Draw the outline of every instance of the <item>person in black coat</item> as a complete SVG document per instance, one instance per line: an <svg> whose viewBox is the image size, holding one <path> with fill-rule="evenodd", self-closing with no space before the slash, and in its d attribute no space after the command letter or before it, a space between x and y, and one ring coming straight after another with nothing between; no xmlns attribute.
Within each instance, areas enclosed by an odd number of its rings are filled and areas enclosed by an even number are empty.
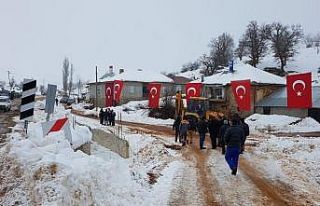
<svg viewBox="0 0 320 206"><path fill-rule="evenodd" d="M111 126L115 126L115 119L116 113L112 110L110 110L109 115L109 121Z"/></svg>
<svg viewBox="0 0 320 206"><path fill-rule="evenodd" d="M179 130L181 121L181 117L179 116L178 115L174 122L173 127L173 128L175 131L175 142L177 142L178 140L179 134ZM179 137L179 143L180 141L181 143L180 139Z"/></svg>
<svg viewBox="0 0 320 206"><path fill-rule="evenodd" d="M240 153L242 142L245 137L244 131L242 126L241 125L240 119L238 115L236 114L235 113L232 117L231 121L231 125L226 131L223 138L227 147L225 158L229 166L232 171L232 175L236 175L238 166L238 161Z"/></svg>
<svg viewBox="0 0 320 206"><path fill-rule="evenodd" d="M103 124L104 118L105 113L101 107L99 114L100 124Z"/></svg>
<svg viewBox="0 0 320 206"><path fill-rule="evenodd" d="M106 125L110 125L110 110L108 107L105 112L105 123Z"/></svg>
<svg viewBox="0 0 320 206"><path fill-rule="evenodd" d="M221 141L222 153L224 156L225 152L225 142L224 137L226 130L230 127L229 122L226 118L224 121L223 119L223 124L220 129Z"/></svg>
<svg viewBox="0 0 320 206"><path fill-rule="evenodd" d="M197 124L197 129L199 134L200 140L200 149L205 149L207 148L203 146L205 140L205 136L208 131L208 127L207 123L205 119L205 117L201 117L201 118Z"/></svg>

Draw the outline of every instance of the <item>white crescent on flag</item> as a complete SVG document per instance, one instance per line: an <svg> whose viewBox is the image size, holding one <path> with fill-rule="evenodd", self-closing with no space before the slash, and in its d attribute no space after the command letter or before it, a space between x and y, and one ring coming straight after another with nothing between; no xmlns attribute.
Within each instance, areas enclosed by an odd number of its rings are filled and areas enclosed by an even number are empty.
<svg viewBox="0 0 320 206"><path fill-rule="evenodd" d="M301 84L303 87L302 91L306 89L305 88L306 86L304 81L302 80L298 80L294 81L294 83L292 84L292 88L295 92L296 90L295 86L296 88L296 85Z"/></svg>
<svg viewBox="0 0 320 206"><path fill-rule="evenodd" d="M246 88L242 85L240 85L236 87L236 91L235 89L237 95L239 95L239 90L243 90L243 95L247 94L246 93Z"/></svg>
<svg viewBox="0 0 320 206"><path fill-rule="evenodd" d="M243 97L246 93L246 88L242 85L238 85L240 86L237 86L235 91L237 95L238 95L240 99L243 99ZM242 90L243 90L243 94L241 95L239 95L239 91Z"/></svg>
<svg viewBox="0 0 320 206"><path fill-rule="evenodd" d="M191 96L190 93L190 91L193 91L193 96L197 95L196 94L196 89L193 87L191 87L187 89L187 95Z"/></svg>
<svg viewBox="0 0 320 206"><path fill-rule="evenodd" d="M156 87L152 87L150 90L150 93L152 96L153 99L154 97L158 92ZM153 92L154 91L156 92Z"/></svg>
<svg viewBox="0 0 320 206"><path fill-rule="evenodd" d="M114 92L116 93L120 87L120 85L119 84L115 84L114 87Z"/></svg>
<svg viewBox="0 0 320 206"><path fill-rule="evenodd" d="M109 87L107 87L106 92L107 98L109 99L111 95L112 91L111 93L111 88Z"/></svg>

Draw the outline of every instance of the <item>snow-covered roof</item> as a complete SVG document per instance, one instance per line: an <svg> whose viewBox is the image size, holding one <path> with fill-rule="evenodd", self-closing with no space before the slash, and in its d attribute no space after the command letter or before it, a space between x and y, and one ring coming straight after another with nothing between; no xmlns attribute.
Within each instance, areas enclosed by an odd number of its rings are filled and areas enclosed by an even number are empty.
<svg viewBox="0 0 320 206"><path fill-rule="evenodd" d="M221 72L212 75L208 77L205 77L203 82L201 83L208 84L228 85L231 81L242 80L250 79L252 83L263 84L272 84L283 85L286 83L285 79L281 77L264 71L256 68L248 64L245 64L240 62L234 65L234 72L230 72L228 67L227 69L227 67L221 70ZM200 82L200 80L196 80L193 82Z"/></svg>
<svg viewBox="0 0 320 206"><path fill-rule="evenodd" d="M140 70L125 70L123 73L119 74L115 74L114 76L110 76L99 80L99 82L104 82L118 80L127 81L146 82L154 82L171 83L174 81L173 80L162 74L155 71L144 70L138 69ZM94 83L94 81L93 81L89 83Z"/></svg>

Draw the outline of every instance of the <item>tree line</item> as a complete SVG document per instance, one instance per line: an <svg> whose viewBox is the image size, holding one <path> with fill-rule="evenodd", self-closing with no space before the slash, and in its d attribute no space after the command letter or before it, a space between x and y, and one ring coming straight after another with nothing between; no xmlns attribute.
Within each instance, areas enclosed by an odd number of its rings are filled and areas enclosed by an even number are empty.
<svg viewBox="0 0 320 206"><path fill-rule="evenodd" d="M66 95L70 96L70 95L74 88L78 88L78 93L80 94L81 91L80 91L85 83L83 82L79 79L77 83L75 83L73 82L74 70L75 72L74 66L69 60L66 56L63 61L62 74L63 91L64 95Z"/></svg>
<svg viewBox="0 0 320 206"><path fill-rule="evenodd" d="M304 37L302 28L300 24L292 25L285 25L278 22L275 22L271 24L264 24L260 25L255 21L251 21L247 26L245 32L240 39L236 48L232 37L229 33L224 33L210 41L209 46L210 50L209 54L203 54L198 60L182 65L181 72L196 70L202 65L203 67L202 73L207 76L211 75L224 66L228 66L231 60L238 57L241 62L244 56L248 58L247 63L255 67L259 64L265 55L271 50L275 59L281 64L279 70L284 73L284 68L286 65L288 60L293 58L297 51L296 47L303 38ZM316 41L318 36L320 39L320 35L319 35L314 37L306 38L310 42L315 42L314 45L319 47L319 41Z"/></svg>

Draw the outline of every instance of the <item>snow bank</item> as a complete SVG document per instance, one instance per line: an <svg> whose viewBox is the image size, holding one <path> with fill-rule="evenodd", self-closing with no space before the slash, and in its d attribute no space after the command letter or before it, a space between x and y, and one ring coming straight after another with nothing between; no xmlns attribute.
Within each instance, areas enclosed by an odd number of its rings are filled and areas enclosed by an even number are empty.
<svg viewBox="0 0 320 206"><path fill-rule="evenodd" d="M265 132L313 132L320 131L320 124L315 120L309 117L303 118L303 119L295 117L288 116L282 115L268 115L254 114L250 116L245 120L248 125L249 125L250 129L250 131L254 133Z"/></svg>

